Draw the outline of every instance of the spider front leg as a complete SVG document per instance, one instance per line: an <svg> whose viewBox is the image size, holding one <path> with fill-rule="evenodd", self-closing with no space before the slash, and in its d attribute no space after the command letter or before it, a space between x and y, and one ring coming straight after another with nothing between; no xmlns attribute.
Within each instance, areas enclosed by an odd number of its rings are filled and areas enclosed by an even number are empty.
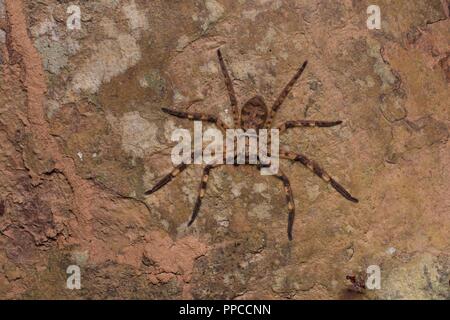
<svg viewBox="0 0 450 320"><path fill-rule="evenodd" d="M216 116L207 114L191 112L184 112L166 108L162 108L161 110L166 113L177 117L194 121L201 121L213 123L217 125L224 133L228 128L222 120Z"/></svg>
<svg viewBox="0 0 450 320"><path fill-rule="evenodd" d="M339 125L343 122L341 121L324 121L318 120L320 121L312 120L295 120L293 121L287 121L283 123L277 127L279 129L279 133L281 133L287 130L288 129L296 127L330 127L334 126Z"/></svg>
<svg viewBox="0 0 450 320"><path fill-rule="evenodd" d="M301 154L296 154L288 151L280 150L280 157L301 163L326 182L328 183L338 192L346 199L355 203L358 203L358 199L354 197L342 186L337 182L315 162L309 159L305 156Z"/></svg>
<svg viewBox="0 0 450 320"><path fill-rule="evenodd" d="M232 82L231 78L228 71L222 56L220 49L216 51L218 56L220 66L224 77L225 82L229 96L230 102L232 109L233 115L234 125L237 129L239 126L239 111L238 109L236 96Z"/></svg>
<svg viewBox="0 0 450 320"><path fill-rule="evenodd" d="M297 80L298 80L305 69L307 65L308 61L305 61L297 71L289 82L284 88L272 106L271 111L270 109L269 117L267 121L267 127L271 128L271 124L274 117L279 108L282 104L292 89Z"/></svg>

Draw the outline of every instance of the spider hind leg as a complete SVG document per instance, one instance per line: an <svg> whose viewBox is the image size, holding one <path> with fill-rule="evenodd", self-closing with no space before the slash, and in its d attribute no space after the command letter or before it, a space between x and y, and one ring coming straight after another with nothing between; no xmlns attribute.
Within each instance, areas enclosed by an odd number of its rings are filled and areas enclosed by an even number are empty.
<svg viewBox="0 0 450 320"><path fill-rule="evenodd" d="M192 224L195 220L197 216L201 206L202 200L206 192L207 184L209 178L210 170L214 167L211 165L209 165L204 168L202 178L200 185L198 196L196 201L190 221L188 222L188 226L191 226Z"/></svg>
<svg viewBox="0 0 450 320"><path fill-rule="evenodd" d="M285 174L281 173L275 176L282 181L286 197L286 201L288 206L288 228L287 226L288 239L291 241L293 238L292 234L293 226L295 215L295 207L293 198L292 189L289 180Z"/></svg>
<svg viewBox="0 0 450 320"><path fill-rule="evenodd" d="M274 176L283 182L283 186L286 197L286 201L288 206L288 223L287 230L288 238L291 242L293 238L292 234L295 215L295 207L293 195L291 186L288 178L280 169L280 172ZM260 162L257 166L258 170L261 170L261 168L269 166L261 163Z"/></svg>
<svg viewBox="0 0 450 320"><path fill-rule="evenodd" d="M176 167L168 174L158 181L155 186L154 186L149 190L144 193L145 195L149 195L157 191L174 179L176 176L187 168L187 166L184 162Z"/></svg>

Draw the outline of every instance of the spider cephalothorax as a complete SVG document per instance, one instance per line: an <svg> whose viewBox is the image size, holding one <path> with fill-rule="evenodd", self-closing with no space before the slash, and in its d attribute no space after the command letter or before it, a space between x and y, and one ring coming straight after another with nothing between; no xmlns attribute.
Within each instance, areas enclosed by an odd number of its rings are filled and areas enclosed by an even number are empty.
<svg viewBox="0 0 450 320"><path fill-rule="evenodd" d="M255 96L246 102L242 108L240 114L240 122L241 128L245 130L252 129L261 129L265 124L267 120L268 116L268 110L263 98L260 96Z"/></svg>
<svg viewBox="0 0 450 320"><path fill-rule="evenodd" d="M227 69L220 50L217 51L220 66L224 77L233 113L234 127L243 130L253 129L258 130L264 128L271 129L272 122L275 116L277 111L288 95L292 88L307 66L307 61L303 63L285 87L269 109L261 96L256 96L247 101L239 112L238 105L232 81ZM326 182L345 198L353 202L359 202L352 195L323 169L318 164L302 154L280 149L280 158L300 163L309 169L316 175ZM292 232L295 213L295 209L290 182L286 175L280 170L275 177L282 181L285 191L288 210L288 238L292 241ZM225 131L228 127L216 116L202 113L186 112L163 108L164 112L177 117L187 119L215 123L221 130ZM329 127L341 124L341 121L292 120L281 123L276 128L281 133L291 128L298 127ZM211 169L219 167L221 164L205 165L198 195L189 224L190 226L195 220L199 211L207 187L207 183ZM173 169L170 173L166 175L151 189L144 194L148 195L160 189L187 168L187 164L183 163ZM259 163L255 166L259 171L263 165Z"/></svg>

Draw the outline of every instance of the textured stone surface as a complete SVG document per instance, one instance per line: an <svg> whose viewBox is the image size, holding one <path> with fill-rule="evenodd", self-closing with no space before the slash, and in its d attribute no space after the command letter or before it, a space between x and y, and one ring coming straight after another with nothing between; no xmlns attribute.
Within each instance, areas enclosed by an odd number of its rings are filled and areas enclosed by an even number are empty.
<svg viewBox="0 0 450 320"><path fill-rule="evenodd" d="M0 0L0 298L96 298L359 299L449 299L450 248L449 57L450 28L447 1L378 1L382 15L382 30L368 30L366 25L368 1L245 0L157 1L132 0L114 1ZM201 166L192 166L159 192L147 197L143 193L170 169L171 132L176 128L193 129L192 123L162 114L161 106L220 115L227 123L231 123L231 110L215 51L221 47L240 103L259 93L271 104L299 65L308 58L308 68L278 113L277 120L311 119L344 120L342 126L330 128L292 129L280 138L291 150L305 153L318 162L361 200L358 204L351 204L300 165L282 161L282 169L291 180L297 212L292 242L286 236L287 212L282 185L277 179L261 175L252 167L224 166L213 171L197 222L187 228L201 176ZM346 275L364 276L368 265L379 265L382 277L380 290L354 290ZM82 290L66 289L66 268L75 263L82 271ZM82 30L67 30L68 5L80 4Z"/></svg>

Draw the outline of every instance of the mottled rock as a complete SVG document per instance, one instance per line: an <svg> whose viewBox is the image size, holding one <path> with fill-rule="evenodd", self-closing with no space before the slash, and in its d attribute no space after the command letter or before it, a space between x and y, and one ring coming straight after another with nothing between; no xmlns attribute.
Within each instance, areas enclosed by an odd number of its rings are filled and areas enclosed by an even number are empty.
<svg viewBox="0 0 450 320"><path fill-rule="evenodd" d="M450 181L449 124L449 18L445 0L379 1L382 22L380 31L366 29L366 1L223 1L109 0L73 2L81 9L81 30L69 30L66 26L68 1L0 0L0 43L2 58L0 83L0 181L0 279L0 298L14 299L449 299L449 196ZM349 202L300 163L281 160L281 168L290 181L296 209L292 242L287 237L288 210L282 181L271 176L262 176L251 166L223 166L212 169L196 221L191 226L187 224L195 206L202 177L201 165L191 165L151 196L144 193L174 168L171 161L172 133L177 127L192 130L193 122L163 113L161 108L218 115L226 124L232 125L232 109L216 53L220 47L240 105L259 94L270 107L305 59L309 64L275 116L274 125L296 119L343 120L342 125L330 128L293 128L282 134L281 142L288 150L308 156L359 199L359 204ZM348 276L357 275L363 284L369 266L381 267L381 289L373 290L349 283ZM82 268L82 290L66 290L67 266L77 265ZM5 20L5 10L13 13Z"/></svg>

